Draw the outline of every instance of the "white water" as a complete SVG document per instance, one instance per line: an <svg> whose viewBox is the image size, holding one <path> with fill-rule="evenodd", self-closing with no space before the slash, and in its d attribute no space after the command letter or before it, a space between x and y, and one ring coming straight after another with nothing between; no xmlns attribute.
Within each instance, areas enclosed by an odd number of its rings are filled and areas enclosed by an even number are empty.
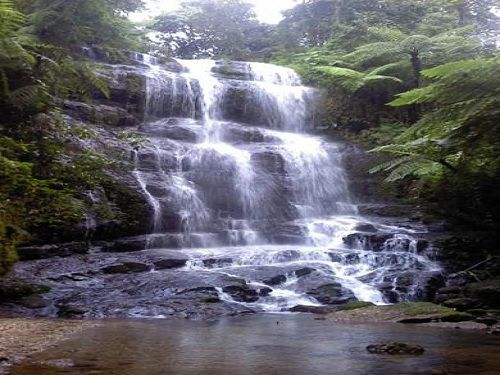
<svg viewBox="0 0 500 375"><path fill-rule="evenodd" d="M424 285L419 285L422 276L439 270L439 266L427 258L419 247L419 232L371 221L358 215L357 207L349 193L348 182L342 163L342 146L305 133L312 119L310 104L316 94L313 89L302 86L299 78L292 70L267 64L249 63L245 65L246 80L223 78L215 74L219 64L211 60L178 60L182 73L167 72L155 59L144 55L140 59L146 66L146 121L142 131L151 143L139 153L135 175L154 211L152 239L166 235L181 236L182 251L191 259L185 271L230 276L245 280L249 288L260 289L266 286L273 290L254 302L237 302L217 284L221 299L269 311L281 311L296 305L320 305L311 292L323 285L339 283L359 300L382 304L394 300L412 299ZM227 121L234 104L234 91L245 95L244 108L259 126ZM371 242L379 240L357 229L358 224L370 224L383 243L377 245ZM398 285L400 274L411 273L412 283L411 287ZM272 277L279 277L279 282L268 284ZM361 233L360 238L348 239L354 233Z"/></svg>

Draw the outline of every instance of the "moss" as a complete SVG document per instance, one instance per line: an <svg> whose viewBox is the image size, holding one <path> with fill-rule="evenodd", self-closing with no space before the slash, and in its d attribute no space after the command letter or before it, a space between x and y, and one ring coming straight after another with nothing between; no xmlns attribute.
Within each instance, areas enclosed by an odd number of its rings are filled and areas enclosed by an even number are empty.
<svg viewBox="0 0 500 375"><path fill-rule="evenodd" d="M394 305L384 307L390 309L397 309L406 315L411 316L431 314L447 314L455 310L439 305L434 304L429 302L410 302L406 303L401 303Z"/></svg>
<svg viewBox="0 0 500 375"><path fill-rule="evenodd" d="M358 309L367 307L374 306L374 304L370 302L358 301L353 301L355 302L351 302L338 306L337 310L340 311L345 311Z"/></svg>

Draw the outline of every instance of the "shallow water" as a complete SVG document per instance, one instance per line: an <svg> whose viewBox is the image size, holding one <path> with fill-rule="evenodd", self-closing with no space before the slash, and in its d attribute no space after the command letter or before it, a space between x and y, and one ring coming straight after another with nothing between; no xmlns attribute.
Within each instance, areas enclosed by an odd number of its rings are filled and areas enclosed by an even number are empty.
<svg viewBox="0 0 500 375"><path fill-rule="evenodd" d="M274 314L265 314L218 320L214 322L146 320L106 321L104 325L86 332L82 337L64 343L13 368L12 375L49 375L66 374L147 375L166 374L184 375L215 374L220 375L333 374L496 374L500 374L500 338L486 334L394 324L348 325L316 320L310 315ZM387 340L409 342L421 345L427 350L422 356L394 356L369 354L365 349L367 345ZM73 367L57 368L44 365L40 361L50 361L70 358L74 363Z"/></svg>

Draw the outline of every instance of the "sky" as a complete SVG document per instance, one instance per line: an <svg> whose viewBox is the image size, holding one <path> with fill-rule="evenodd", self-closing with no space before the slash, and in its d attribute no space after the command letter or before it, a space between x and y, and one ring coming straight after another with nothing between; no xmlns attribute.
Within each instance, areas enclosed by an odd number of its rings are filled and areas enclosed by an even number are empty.
<svg viewBox="0 0 500 375"><path fill-rule="evenodd" d="M297 0L246 0L250 3L254 4L258 19L262 22L274 24L278 23L282 18L281 12L292 7L297 4ZM146 0L148 10L140 13L131 15L132 20L137 21L142 21L155 16L164 12L174 11L182 0Z"/></svg>

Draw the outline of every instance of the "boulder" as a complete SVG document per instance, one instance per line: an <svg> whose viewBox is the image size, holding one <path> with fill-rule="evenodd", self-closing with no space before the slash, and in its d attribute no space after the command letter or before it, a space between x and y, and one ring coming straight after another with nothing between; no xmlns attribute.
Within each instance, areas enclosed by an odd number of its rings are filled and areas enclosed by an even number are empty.
<svg viewBox="0 0 500 375"><path fill-rule="evenodd" d="M273 286L278 285L283 283L287 280L286 276L282 275L276 275L278 276L274 276L268 279L263 280L262 282L267 285Z"/></svg>
<svg viewBox="0 0 500 375"><path fill-rule="evenodd" d="M357 299L354 295L350 290L343 287L338 283L330 283L318 287L307 292L311 296L321 303L329 305L343 304L348 302L357 301Z"/></svg>
<svg viewBox="0 0 500 375"><path fill-rule="evenodd" d="M252 289L246 285L231 285L223 288L223 292L231 296L235 301L242 302L251 303L256 302L259 298L259 294L257 290Z"/></svg>
<svg viewBox="0 0 500 375"><path fill-rule="evenodd" d="M153 263L154 265L155 270L161 270L170 269L181 268L185 266L187 262L187 259L163 259Z"/></svg>
<svg viewBox="0 0 500 375"><path fill-rule="evenodd" d="M418 345L396 342L390 342L386 343L368 345L366 349L369 353L376 354L406 355L421 355L425 352L424 348Z"/></svg>

